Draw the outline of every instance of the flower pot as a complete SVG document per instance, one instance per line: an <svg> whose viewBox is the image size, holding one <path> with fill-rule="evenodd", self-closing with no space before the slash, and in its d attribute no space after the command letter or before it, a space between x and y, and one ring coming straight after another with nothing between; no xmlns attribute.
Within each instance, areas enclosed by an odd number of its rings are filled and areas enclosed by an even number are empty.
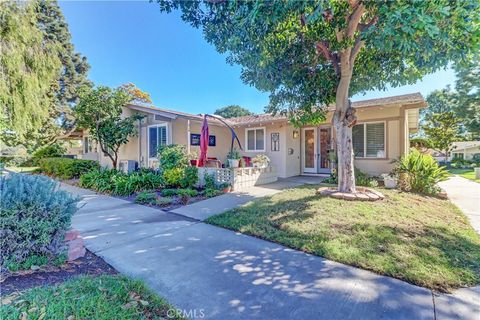
<svg viewBox="0 0 480 320"><path fill-rule="evenodd" d="M239 166L239 159L228 159L229 165L232 168L238 168Z"/></svg>
<svg viewBox="0 0 480 320"><path fill-rule="evenodd" d="M384 179L384 183L386 188L389 189L393 189L397 187L397 179L395 178L388 178L388 177Z"/></svg>
<svg viewBox="0 0 480 320"><path fill-rule="evenodd" d="M229 186L222 189L223 193L229 193L231 190L231 186Z"/></svg>

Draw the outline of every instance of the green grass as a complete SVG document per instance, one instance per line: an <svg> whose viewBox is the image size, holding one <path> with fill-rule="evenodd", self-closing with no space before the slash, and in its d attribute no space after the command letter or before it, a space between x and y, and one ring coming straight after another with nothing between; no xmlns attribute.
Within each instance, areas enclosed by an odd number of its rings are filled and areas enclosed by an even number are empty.
<svg viewBox="0 0 480 320"><path fill-rule="evenodd" d="M269 240L310 253L400 279L425 287L442 291L449 291L455 288L480 284L480 237L469 224L465 216L451 203L447 200L390 190L382 189L387 199L377 202L352 202L319 196L315 193L317 186L303 186L255 201L247 205L208 219L208 223L224 227Z"/></svg>
<svg viewBox="0 0 480 320"><path fill-rule="evenodd" d="M158 297L144 286L141 282L118 276L104 276L95 277L79 277L57 286L49 286L30 289L18 297L9 304L0 307L0 319L103 319L107 320L114 319L163 319L170 315L176 315L169 310L174 309L163 299ZM172 319L182 319L178 315Z"/></svg>
<svg viewBox="0 0 480 320"><path fill-rule="evenodd" d="M480 179L475 179L475 173L473 168L467 169L458 169L452 168L448 170L451 174L458 175L467 179L480 183Z"/></svg>

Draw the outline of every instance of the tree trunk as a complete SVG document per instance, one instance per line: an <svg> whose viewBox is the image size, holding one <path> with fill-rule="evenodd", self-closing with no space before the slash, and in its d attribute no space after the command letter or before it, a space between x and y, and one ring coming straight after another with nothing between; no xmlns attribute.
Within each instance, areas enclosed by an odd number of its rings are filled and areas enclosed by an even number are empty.
<svg viewBox="0 0 480 320"><path fill-rule="evenodd" d="M336 135L336 140L338 164L337 172L338 178L338 189L340 192L351 193L356 193L353 158L352 137L352 129L349 125L349 121L345 118L349 107L349 102L348 98L350 81L352 74L351 67L348 71L347 68L342 68L341 76L336 93L336 110L333 119L333 123Z"/></svg>

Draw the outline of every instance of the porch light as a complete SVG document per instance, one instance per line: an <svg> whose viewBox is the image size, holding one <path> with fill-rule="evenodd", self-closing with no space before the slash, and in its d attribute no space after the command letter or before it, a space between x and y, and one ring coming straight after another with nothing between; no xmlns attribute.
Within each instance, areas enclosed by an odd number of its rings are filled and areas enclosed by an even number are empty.
<svg viewBox="0 0 480 320"><path fill-rule="evenodd" d="M294 130L293 133L293 138L296 139L299 137L299 131L298 130Z"/></svg>

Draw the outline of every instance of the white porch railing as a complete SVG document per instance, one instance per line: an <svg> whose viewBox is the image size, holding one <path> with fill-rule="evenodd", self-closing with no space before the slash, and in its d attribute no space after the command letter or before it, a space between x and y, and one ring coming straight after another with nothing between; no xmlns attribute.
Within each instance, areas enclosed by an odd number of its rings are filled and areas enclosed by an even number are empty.
<svg viewBox="0 0 480 320"><path fill-rule="evenodd" d="M203 187L205 174L213 175L216 183L218 184L227 183L232 186L232 190L239 190L253 186L265 184L274 182L278 180L275 167L268 166L270 167L262 168L249 167L241 168L199 168L199 185Z"/></svg>

